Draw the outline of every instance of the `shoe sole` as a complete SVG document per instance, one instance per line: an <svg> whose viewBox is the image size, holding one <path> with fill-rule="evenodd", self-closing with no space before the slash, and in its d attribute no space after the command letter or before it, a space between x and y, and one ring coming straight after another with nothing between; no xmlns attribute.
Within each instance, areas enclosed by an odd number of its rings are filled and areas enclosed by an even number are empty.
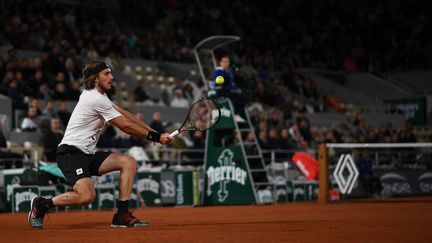
<svg viewBox="0 0 432 243"><path fill-rule="evenodd" d="M33 227L31 224L31 218L34 200L38 197L36 197L31 200L30 210L28 214L28 220L29 226L30 226L34 229L35 229L39 230L43 228L44 227Z"/></svg>
<svg viewBox="0 0 432 243"><path fill-rule="evenodd" d="M111 224L110 227L113 228L127 228L142 227L147 227L149 226L148 222L147 224L135 224L130 226L122 225L117 225Z"/></svg>

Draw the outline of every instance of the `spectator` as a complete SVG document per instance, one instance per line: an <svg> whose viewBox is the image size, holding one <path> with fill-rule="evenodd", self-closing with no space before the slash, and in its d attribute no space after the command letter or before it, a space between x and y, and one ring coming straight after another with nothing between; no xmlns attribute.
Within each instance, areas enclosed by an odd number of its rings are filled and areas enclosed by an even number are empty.
<svg viewBox="0 0 432 243"><path fill-rule="evenodd" d="M271 150L277 149L279 148L280 136L279 138L278 133L276 129L275 128L271 128L269 131L267 141L267 149L273 149Z"/></svg>
<svg viewBox="0 0 432 243"><path fill-rule="evenodd" d="M268 135L266 130L260 130L258 136L258 142L261 148L261 149L265 150L270 149L270 147L268 143Z"/></svg>
<svg viewBox="0 0 432 243"><path fill-rule="evenodd" d="M71 88L67 90L67 96L68 100L74 101L78 101L81 94L81 90L80 83L78 80L73 80L71 84Z"/></svg>
<svg viewBox="0 0 432 243"><path fill-rule="evenodd" d="M165 130L164 126L161 120L161 116L160 112L154 112L152 115L152 120L149 125L151 127L156 131L160 133L163 133Z"/></svg>
<svg viewBox="0 0 432 243"><path fill-rule="evenodd" d="M295 109L295 107L293 101L293 97L290 95L285 95L284 100L284 101L279 107L283 113L283 117L284 121L288 121L292 119L292 113Z"/></svg>
<svg viewBox="0 0 432 243"><path fill-rule="evenodd" d="M7 148L7 141L5 136L3 132L3 125L1 121L0 124L0 149L3 148Z"/></svg>
<svg viewBox="0 0 432 243"><path fill-rule="evenodd" d="M297 147L296 143L291 137L287 128L283 128L281 131L281 133L278 144L278 148L285 150L290 150L297 149Z"/></svg>
<svg viewBox="0 0 432 243"><path fill-rule="evenodd" d="M22 168L23 164L22 163L22 155L20 154L15 153L11 152L8 148L7 141L4 133L3 126L2 122L0 122L0 159L2 159L2 164L4 165L3 169L8 169L12 168L13 163L14 164L16 169L17 168Z"/></svg>
<svg viewBox="0 0 432 243"><path fill-rule="evenodd" d="M323 141L325 143L335 143L339 142L337 140L333 129L329 129L326 133Z"/></svg>
<svg viewBox="0 0 432 243"><path fill-rule="evenodd" d="M305 142L304 146L305 145L307 147L312 147L314 142L312 132L311 134L310 128L306 120L301 120L299 125L299 129L302 139L303 137L303 142Z"/></svg>
<svg viewBox="0 0 432 243"><path fill-rule="evenodd" d="M259 124L261 119L260 116L258 108L254 107L256 108L253 108L250 114L250 119L251 123L255 130L258 130L259 128Z"/></svg>
<svg viewBox="0 0 432 243"><path fill-rule="evenodd" d="M80 77L79 71L75 68L75 65L72 59L67 59L65 65L65 72L64 79L66 83L70 84L76 80Z"/></svg>
<svg viewBox="0 0 432 243"><path fill-rule="evenodd" d="M366 122L364 120L360 120L362 121L359 121L359 123L358 127L356 131L356 136L359 137L362 135L365 136L368 134L368 131L366 126Z"/></svg>
<svg viewBox="0 0 432 243"><path fill-rule="evenodd" d="M46 103L46 105L42 112L42 115L50 117L55 117L57 116L56 112L54 108L54 105L52 100L48 100Z"/></svg>
<svg viewBox="0 0 432 243"><path fill-rule="evenodd" d="M5 68L5 75L0 77L1 82L0 87L1 87L0 91L5 94L8 95L7 92L7 90L12 80L15 80L16 84L15 85L17 89L18 85L18 82L16 81L14 72L10 70L6 70Z"/></svg>
<svg viewBox="0 0 432 243"><path fill-rule="evenodd" d="M118 137L113 141L113 146L114 148L125 149L129 149L131 146L132 148L132 142L131 137L129 134L125 133L122 131L118 132L120 133Z"/></svg>
<svg viewBox="0 0 432 243"><path fill-rule="evenodd" d="M63 137L64 132L63 131L60 127L61 125L60 120L54 117L50 119L50 129L43 134L43 141L45 150L45 154L47 161L51 162L55 162L56 160L56 153L58 145L61 141Z"/></svg>
<svg viewBox="0 0 432 243"><path fill-rule="evenodd" d="M343 70L353 72L357 71L357 62L355 58L351 55L350 55L346 57L343 63Z"/></svg>
<svg viewBox="0 0 432 243"><path fill-rule="evenodd" d="M36 109L37 116L40 116L42 114L42 110L40 108L40 104L39 100L34 98L35 99L31 99L30 102L29 108L30 107L32 107Z"/></svg>
<svg viewBox="0 0 432 243"><path fill-rule="evenodd" d="M366 193L370 196L379 196L381 191L381 186L380 180L378 177L374 176L373 169L373 164L372 160L370 160L367 150L364 150L358 157L357 162L356 160L356 165L359 171L359 179L365 189Z"/></svg>
<svg viewBox="0 0 432 243"><path fill-rule="evenodd" d="M137 85L134 90L134 101L137 102L145 102L151 99L150 98L150 97L146 90L144 88L144 79L140 79L139 81L138 79Z"/></svg>
<svg viewBox="0 0 432 243"><path fill-rule="evenodd" d="M27 107L26 106L23 101L24 96L18 88L18 84L17 80L13 79L8 83L8 85L6 89L6 95L11 98L12 102L12 105L13 109L24 109Z"/></svg>
<svg viewBox="0 0 432 243"><path fill-rule="evenodd" d="M54 94L53 92L52 98L55 100L61 100L66 99L67 101L69 97L68 96L66 89L66 85L63 83L57 83L55 87Z"/></svg>
<svg viewBox="0 0 432 243"><path fill-rule="evenodd" d="M26 117L24 117L23 121L22 119L21 128L24 131L35 131L39 129L37 123L38 125L38 117L36 108L32 107L29 107L27 113Z"/></svg>
<svg viewBox="0 0 432 243"><path fill-rule="evenodd" d="M177 89L176 89L174 93L175 95L171 102L171 107L178 107L185 108L189 107L189 101L185 98L183 97L182 92L181 90Z"/></svg>
<svg viewBox="0 0 432 243"><path fill-rule="evenodd" d="M68 123L71 116L71 114L68 109L68 106L66 101L61 101L59 106L59 110L57 111L57 115L60 119L63 126L64 127L66 127Z"/></svg>

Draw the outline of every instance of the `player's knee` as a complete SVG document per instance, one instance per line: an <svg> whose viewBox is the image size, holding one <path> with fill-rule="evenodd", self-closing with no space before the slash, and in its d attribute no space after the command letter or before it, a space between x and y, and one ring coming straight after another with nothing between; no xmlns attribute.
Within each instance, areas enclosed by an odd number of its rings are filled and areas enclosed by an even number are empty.
<svg viewBox="0 0 432 243"><path fill-rule="evenodd" d="M92 192L87 192L80 195L80 205L85 205L89 204L93 202L96 196L96 195L95 191L90 191Z"/></svg>
<svg viewBox="0 0 432 243"><path fill-rule="evenodd" d="M137 170L137 162L134 158L129 156L125 156L123 163L124 167L124 169L134 172Z"/></svg>

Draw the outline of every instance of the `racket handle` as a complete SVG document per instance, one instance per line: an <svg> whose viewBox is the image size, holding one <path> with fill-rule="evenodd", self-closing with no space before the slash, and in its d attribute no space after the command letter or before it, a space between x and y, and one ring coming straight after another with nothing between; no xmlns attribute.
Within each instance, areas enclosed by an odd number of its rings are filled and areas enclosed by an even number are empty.
<svg viewBox="0 0 432 243"><path fill-rule="evenodd" d="M175 135L179 134L179 130L176 130L169 135L171 137L177 136Z"/></svg>

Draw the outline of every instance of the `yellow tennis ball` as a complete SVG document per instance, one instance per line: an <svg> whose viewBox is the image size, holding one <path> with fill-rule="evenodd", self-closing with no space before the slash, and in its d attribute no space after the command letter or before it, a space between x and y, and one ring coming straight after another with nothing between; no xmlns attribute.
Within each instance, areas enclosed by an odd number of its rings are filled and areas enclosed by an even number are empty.
<svg viewBox="0 0 432 243"><path fill-rule="evenodd" d="M224 78L221 76L217 76L215 80L215 83L218 85L222 85L224 82Z"/></svg>

